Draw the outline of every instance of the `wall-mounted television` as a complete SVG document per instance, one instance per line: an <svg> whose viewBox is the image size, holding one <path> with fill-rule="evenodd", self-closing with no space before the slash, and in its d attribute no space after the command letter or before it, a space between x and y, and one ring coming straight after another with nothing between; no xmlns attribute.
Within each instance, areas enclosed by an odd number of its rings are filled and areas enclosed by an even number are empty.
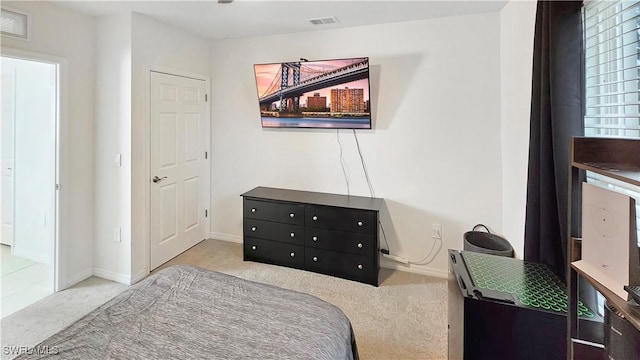
<svg viewBox="0 0 640 360"><path fill-rule="evenodd" d="M309 61L305 60L254 65L255 74L262 127L267 128L324 128L347 129L371 129L371 111L369 77L369 57Z"/></svg>

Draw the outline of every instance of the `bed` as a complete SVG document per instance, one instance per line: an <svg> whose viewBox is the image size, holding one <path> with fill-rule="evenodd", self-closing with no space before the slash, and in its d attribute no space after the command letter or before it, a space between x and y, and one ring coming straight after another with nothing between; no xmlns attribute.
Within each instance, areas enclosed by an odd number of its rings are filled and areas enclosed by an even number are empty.
<svg viewBox="0 0 640 360"><path fill-rule="evenodd" d="M350 321L337 307L310 295L242 279L229 275L189 266L175 265L162 270L141 281L63 330L40 343L35 349L47 349L48 354L24 354L17 359L45 358L52 355L56 358L91 359L309 359L358 359L358 354Z"/></svg>

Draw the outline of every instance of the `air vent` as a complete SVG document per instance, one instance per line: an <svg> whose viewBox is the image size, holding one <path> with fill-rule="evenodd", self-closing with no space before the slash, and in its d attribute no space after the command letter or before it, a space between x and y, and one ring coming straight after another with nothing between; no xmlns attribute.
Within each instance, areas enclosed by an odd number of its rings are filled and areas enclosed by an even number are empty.
<svg viewBox="0 0 640 360"><path fill-rule="evenodd" d="M12 11L5 9L1 9L1 31L3 35L7 35L24 39L28 39L28 15L14 11Z"/></svg>
<svg viewBox="0 0 640 360"><path fill-rule="evenodd" d="M310 22L314 25L318 25L329 24L337 23L338 21L336 17L324 17L326 18L321 18L311 19L307 20Z"/></svg>

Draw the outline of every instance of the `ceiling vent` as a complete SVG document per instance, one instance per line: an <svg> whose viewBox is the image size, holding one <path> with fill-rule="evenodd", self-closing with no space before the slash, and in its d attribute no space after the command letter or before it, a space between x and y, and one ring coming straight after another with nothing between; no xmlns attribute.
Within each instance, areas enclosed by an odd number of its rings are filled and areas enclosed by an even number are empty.
<svg viewBox="0 0 640 360"><path fill-rule="evenodd" d="M5 9L1 9L1 31L3 35L7 35L23 39L28 39L28 15L23 13L18 12Z"/></svg>
<svg viewBox="0 0 640 360"><path fill-rule="evenodd" d="M321 18L311 19L307 20L312 23L310 24L317 25L330 24L337 23L338 21L336 17L324 17L326 18Z"/></svg>

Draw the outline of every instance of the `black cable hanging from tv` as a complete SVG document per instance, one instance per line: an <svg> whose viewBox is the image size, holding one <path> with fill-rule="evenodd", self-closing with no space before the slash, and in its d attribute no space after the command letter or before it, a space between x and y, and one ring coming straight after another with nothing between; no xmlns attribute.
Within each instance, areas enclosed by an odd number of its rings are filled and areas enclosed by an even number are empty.
<svg viewBox="0 0 640 360"><path fill-rule="evenodd" d="M354 136L356 142L357 148L361 162L365 176L369 189L370 190L371 198L375 198L375 192L371 183L366 165L362 154L358 139L356 133L355 129L352 129Z"/></svg>
<svg viewBox="0 0 640 360"><path fill-rule="evenodd" d="M350 196L350 186L349 182L348 169L345 161L343 155L343 145L341 140L339 130L341 129L336 129L337 133L337 139L339 146L340 161L342 169L346 184L348 196Z"/></svg>

